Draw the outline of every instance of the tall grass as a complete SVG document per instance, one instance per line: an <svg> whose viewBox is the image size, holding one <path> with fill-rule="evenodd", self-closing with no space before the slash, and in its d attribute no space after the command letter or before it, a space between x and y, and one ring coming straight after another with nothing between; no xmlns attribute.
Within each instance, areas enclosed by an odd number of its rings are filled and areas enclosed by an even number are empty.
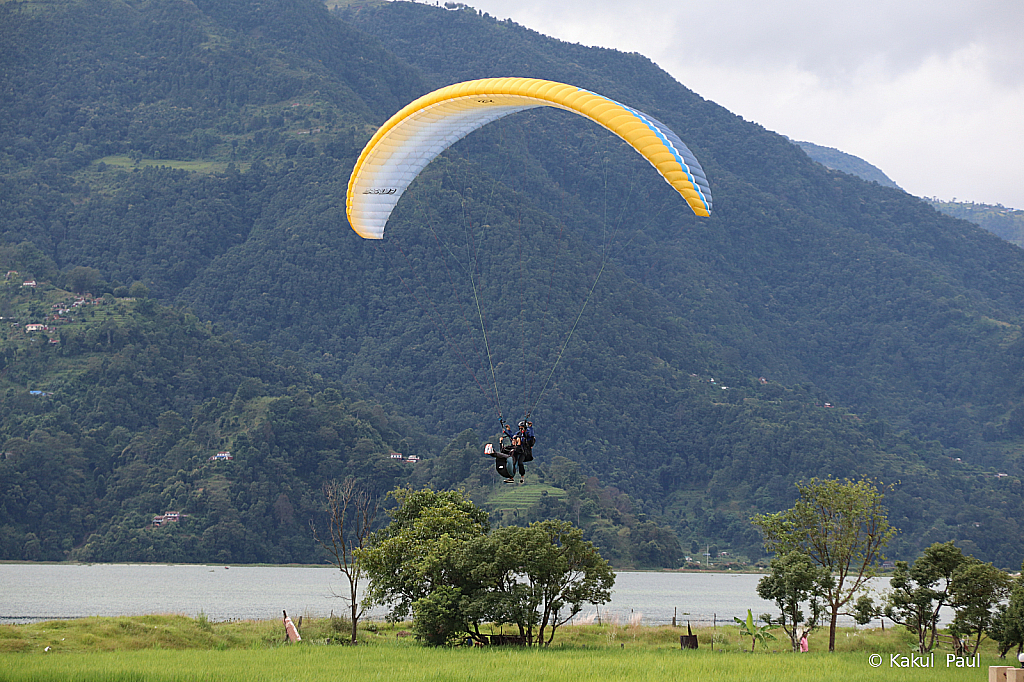
<svg viewBox="0 0 1024 682"><path fill-rule="evenodd" d="M936 653L934 669L890 668L890 654L909 655L914 639L901 629L873 630L841 629L835 655L826 653L827 632L815 633L810 654L792 654L784 637L772 644L771 649L749 653L749 640L740 637L736 626L696 629L701 649L692 652L679 649L679 637L687 628L646 627L632 621L561 627L552 646L544 649L489 647L478 648L432 649L420 646L403 625L366 624L359 632L359 647L338 645L348 638L347 622L340 618L313 618L304 613L301 643L286 645L280 621L213 622L202 613L195 618L177 615L79 619L0 627L0 681L156 682L257 681L345 682L366 680L448 682L546 682L603 680L656 681L692 679L796 682L830 680L967 682L987 679L987 666L1000 664L989 645L977 669L946 668L944 653ZM880 667L870 666L869 655L879 654Z"/></svg>
<svg viewBox="0 0 1024 682"><path fill-rule="evenodd" d="M944 668L944 659L936 658L936 669L891 669L886 656L882 667L872 668L866 653L768 654L719 653L708 650L644 649L437 649L379 646L342 647L285 646L254 651L144 651L38 655L0 655L0 680L33 682L68 681L91 682L131 680L199 682L268 681L336 682L378 680L393 682L578 682L582 680L628 680L632 682L663 682L670 679L817 682L824 680L964 682L987 679L987 666L995 661L982 661L983 667L970 670Z"/></svg>

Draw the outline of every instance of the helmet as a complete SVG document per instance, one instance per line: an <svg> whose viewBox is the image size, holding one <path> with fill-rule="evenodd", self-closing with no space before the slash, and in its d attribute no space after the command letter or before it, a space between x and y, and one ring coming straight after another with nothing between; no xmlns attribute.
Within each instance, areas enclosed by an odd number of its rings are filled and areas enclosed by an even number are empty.
<svg viewBox="0 0 1024 682"><path fill-rule="evenodd" d="M527 426L527 422L524 420L525 421L520 421L518 424L519 428L524 428Z"/></svg>

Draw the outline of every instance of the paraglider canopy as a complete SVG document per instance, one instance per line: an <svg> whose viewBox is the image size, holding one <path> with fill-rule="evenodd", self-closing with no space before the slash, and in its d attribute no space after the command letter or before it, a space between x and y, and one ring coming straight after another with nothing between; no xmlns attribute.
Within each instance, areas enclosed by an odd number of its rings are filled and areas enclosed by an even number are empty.
<svg viewBox="0 0 1024 682"><path fill-rule="evenodd" d="M545 106L571 111L595 121L623 139L648 160L683 197L697 216L709 216L713 205L710 188L700 164L679 137L666 126L648 115L603 96L577 87L551 81L523 78L495 78L463 82L442 88L417 99L390 118L375 134L363 150L353 169L347 192L347 214L351 227L363 238L381 239L389 216L402 195L419 172L444 150L479 127L515 112Z"/></svg>

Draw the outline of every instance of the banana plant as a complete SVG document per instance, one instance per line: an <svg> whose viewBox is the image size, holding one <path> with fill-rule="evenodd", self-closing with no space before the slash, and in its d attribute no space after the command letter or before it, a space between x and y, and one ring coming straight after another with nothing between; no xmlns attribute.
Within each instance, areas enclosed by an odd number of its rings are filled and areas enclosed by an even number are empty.
<svg viewBox="0 0 1024 682"><path fill-rule="evenodd" d="M776 640L777 638L770 633L771 626L770 621L764 625L756 625L750 609L748 609L747 617L745 621L738 618L734 617L734 621L739 625L741 636L750 636L752 639L752 646L751 651L754 651L757 641L760 640L764 648L768 648L767 639Z"/></svg>

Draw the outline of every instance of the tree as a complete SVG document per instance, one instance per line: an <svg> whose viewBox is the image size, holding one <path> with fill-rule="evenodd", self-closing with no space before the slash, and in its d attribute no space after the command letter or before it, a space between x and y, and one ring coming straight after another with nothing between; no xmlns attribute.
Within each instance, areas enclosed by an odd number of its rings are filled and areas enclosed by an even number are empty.
<svg viewBox="0 0 1024 682"><path fill-rule="evenodd" d="M989 636L998 642L1000 651L1000 657L1003 658L1010 649L1016 646L1018 655L1024 650L1024 563L1022 563L1021 573L1013 580L1008 604L998 606L996 614L988 631Z"/></svg>
<svg viewBox="0 0 1024 682"><path fill-rule="evenodd" d="M870 595L866 594L861 594L857 599L850 614L858 625L866 625L875 618L880 618L884 615L884 611L881 605L876 605Z"/></svg>
<svg viewBox="0 0 1024 682"><path fill-rule="evenodd" d="M363 563L370 582L364 600L365 604L390 605L389 620L400 620L412 614L414 602L428 597L439 587L453 584L457 575L465 575L465 545L469 540L484 537L490 529L486 511L477 508L461 491L436 492L426 489L415 491L410 488L399 488L389 494L398 502L398 507L388 512L393 521L371 537L367 547L354 552Z"/></svg>
<svg viewBox="0 0 1024 682"><path fill-rule="evenodd" d="M442 645L460 642L467 637L480 642L486 642L486 636L480 630L484 623L499 623L513 622L508 616L509 608L502 596L494 590L501 577L500 562L493 561L497 554L496 540L491 536L482 535L466 538L457 543L444 543L444 555L443 582L435 583L430 591L412 602L413 630L429 645Z"/></svg>
<svg viewBox="0 0 1024 682"><path fill-rule="evenodd" d="M442 585L433 590L430 594L415 601L412 606L414 617L413 631L427 644L431 646L454 645L469 633L470 638L479 633L479 621L471 624L466 617L466 601L462 590L454 586Z"/></svg>
<svg viewBox="0 0 1024 682"><path fill-rule="evenodd" d="M896 533L896 529L890 526L881 500L883 496L871 482L813 478L808 483L798 484L799 498L792 508L782 512L754 516L751 521L762 533L766 550L777 554L786 554L794 550L802 551L816 564L826 570L833 580L820 586L820 594L830 610L829 651L834 651L838 615L852 600L868 579L874 575L876 562L884 558L880 551Z"/></svg>
<svg viewBox="0 0 1024 682"><path fill-rule="evenodd" d="M591 543L583 540L581 530L564 521L538 521L527 527L506 527L490 533L486 515L460 492L400 489L391 494L400 502L388 527L374 534L369 547L356 552L364 562L371 583L364 601L393 606L388 618L395 620L414 614L414 629L431 646L452 643L468 637L484 641L480 628L483 623L517 624L526 644L550 644L557 628L579 613L584 603L607 603L615 574Z"/></svg>
<svg viewBox="0 0 1024 682"><path fill-rule="evenodd" d="M128 288L128 295L133 298L142 299L148 298L150 294L149 288L142 282L136 281Z"/></svg>
<svg viewBox="0 0 1024 682"><path fill-rule="evenodd" d="M362 560L357 552L365 546L369 538L379 507L379 502L367 492L359 489L354 478L350 477L340 483L335 480L325 484L323 491L327 501L328 527L326 538L320 535L312 521L311 526L315 540L331 555L332 561L346 578L349 586L349 594L341 597L348 602L351 615L351 643L356 645L358 621L363 612L358 603L358 588L365 571Z"/></svg>
<svg viewBox="0 0 1024 682"><path fill-rule="evenodd" d="M795 550L783 556L773 558L770 564L769 573L758 582L757 593L763 599L774 602L781 612L780 625L790 638L793 651L798 651L801 635L812 632L820 624L823 614L823 606L816 595L822 585L833 579L822 567L815 565L807 555ZM804 601L808 603L810 617L806 619L801 606ZM805 627L799 627L803 623Z"/></svg>
<svg viewBox="0 0 1024 682"><path fill-rule="evenodd" d="M66 281L69 288L76 293L87 293L100 294L104 284L102 273L95 268L83 266L77 266L69 271L66 276Z"/></svg>
<svg viewBox="0 0 1024 682"><path fill-rule="evenodd" d="M600 555L592 543L584 540L582 530L565 521L548 520L532 523L528 528L506 527L492 533L498 580L496 587L503 598L501 605L505 621L515 623L528 644L550 645L557 629L580 612L584 603L602 604L608 602L615 577L610 566ZM538 626L535 640L533 627Z"/></svg>
<svg viewBox="0 0 1024 682"><path fill-rule="evenodd" d="M974 642L968 654L973 656L977 651L981 641L993 625L997 614L995 610L1001 601L1010 596L1011 580L1008 574L989 563L984 563L972 557L954 571L950 589L951 604L955 612L954 620L950 627L951 631L966 640L974 637Z"/></svg>
<svg viewBox="0 0 1024 682"><path fill-rule="evenodd" d="M933 649L936 638L940 609L949 603L952 580L955 570L969 560L953 542L934 543L911 565L904 561L897 561L895 571L890 583L891 590L886 599L884 615L917 635L919 652L923 654Z"/></svg>

